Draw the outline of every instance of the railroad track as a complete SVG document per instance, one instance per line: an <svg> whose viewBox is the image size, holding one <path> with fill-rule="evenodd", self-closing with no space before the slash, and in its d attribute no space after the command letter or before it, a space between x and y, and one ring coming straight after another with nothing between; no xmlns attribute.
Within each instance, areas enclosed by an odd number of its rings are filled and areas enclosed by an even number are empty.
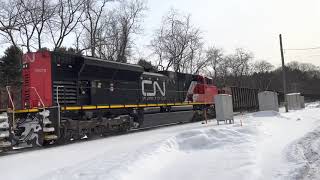
<svg viewBox="0 0 320 180"><path fill-rule="evenodd" d="M70 145L78 143L82 143L90 141L99 140L112 137L118 136L131 134L136 133L153 130L166 127L173 126L181 124L194 123L200 123L198 122L186 122L182 123L178 122L179 123L173 123L158 125L149 127L145 127L136 129L132 129L127 132L117 133L112 133L104 135L98 136L98 135L90 137L84 138L77 140L65 142L64 143L58 142L53 144L40 147L35 147L17 148L13 147L13 150L0 153L0 157L17 154L29 152L54 148L62 146Z"/></svg>
<svg viewBox="0 0 320 180"><path fill-rule="evenodd" d="M130 130L126 132L115 132L102 135L95 135L90 137L84 138L84 137L78 140L69 141L65 142L58 142L53 144L40 147L23 148L19 148L17 149L13 148L13 150L0 153L0 157L10 155L16 154L33 151L40 150L48 149L62 146L69 145L77 143L81 143L91 141L118 136L136 133L147 131L155 130L161 128L183 124L196 123L200 123L201 121L194 122L186 121L174 122L170 122L170 120L166 121L170 123L166 123L154 125L145 126L141 128L133 128ZM185 114L181 111L179 112L173 112L179 116L184 116ZM235 116L243 114L240 112L234 112ZM155 117L159 118L160 117L155 113L153 117L152 115L151 118ZM172 118L171 121L176 121L176 119ZM161 116L159 120L164 119ZM154 120L152 121L157 121L158 119ZM172 116L172 111L171 114Z"/></svg>

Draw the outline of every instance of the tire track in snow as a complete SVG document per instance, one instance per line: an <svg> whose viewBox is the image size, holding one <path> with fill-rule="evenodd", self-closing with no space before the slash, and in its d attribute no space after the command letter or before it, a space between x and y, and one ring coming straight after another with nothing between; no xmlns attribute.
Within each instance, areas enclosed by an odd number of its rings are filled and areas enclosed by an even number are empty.
<svg viewBox="0 0 320 180"><path fill-rule="evenodd" d="M289 179L298 179L309 180L320 179L320 127L319 127L314 131L307 134L307 135L288 146L287 151L286 149L287 155L287 159L292 163L295 168L290 172L286 178Z"/></svg>

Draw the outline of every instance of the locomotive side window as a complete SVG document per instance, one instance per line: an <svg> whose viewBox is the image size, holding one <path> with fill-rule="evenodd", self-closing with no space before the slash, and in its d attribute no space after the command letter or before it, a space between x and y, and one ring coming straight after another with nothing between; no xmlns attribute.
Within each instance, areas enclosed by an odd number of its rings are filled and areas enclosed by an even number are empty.
<svg viewBox="0 0 320 180"><path fill-rule="evenodd" d="M215 84L213 83L213 79L205 77L207 78L205 78L206 80L206 84L211 85Z"/></svg>
<svg viewBox="0 0 320 180"><path fill-rule="evenodd" d="M90 90L90 83L87 81L80 81L80 85L79 89L80 87L79 91L80 89L80 94L88 94L88 93Z"/></svg>
<svg viewBox="0 0 320 180"><path fill-rule="evenodd" d="M102 88L102 84L101 81L97 80L95 80L91 83L91 87L94 88Z"/></svg>
<svg viewBox="0 0 320 180"><path fill-rule="evenodd" d="M204 79L204 77L200 76L198 76L198 81L196 81L200 84L205 84Z"/></svg>
<svg viewBox="0 0 320 180"><path fill-rule="evenodd" d="M98 88L99 90L102 86L102 84L99 80L95 80L91 82L91 90L93 94L95 94L97 90Z"/></svg>

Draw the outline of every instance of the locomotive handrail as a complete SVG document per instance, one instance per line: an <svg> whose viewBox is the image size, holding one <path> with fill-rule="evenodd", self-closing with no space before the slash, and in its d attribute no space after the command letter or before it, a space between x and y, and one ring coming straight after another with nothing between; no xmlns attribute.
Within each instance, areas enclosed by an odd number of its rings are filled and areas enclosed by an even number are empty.
<svg viewBox="0 0 320 180"><path fill-rule="evenodd" d="M12 106L12 115L13 127L15 127L15 107L10 91L10 86L6 86L6 88L9 98L10 102Z"/></svg>
<svg viewBox="0 0 320 180"><path fill-rule="evenodd" d="M38 97L43 108L43 110L45 110L45 106L42 100L42 99L39 94L36 88L34 87L28 87L32 89L36 92L36 94Z"/></svg>
<svg viewBox="0 0 320 180"><path fill-rule="evenodd" d="M59 98L59 88L64 88L64 86L57 86L56 89L56 100L58 107L60 107Z"/></svg>
<svg viewBox="0 0 320 180"><path fill-rule="evenodd" d="M56 87L56 98L58 109L58 127L60 127L61 123L61 119L60 112L61 114L61 109L59 101L59 88L64 88L64 86L60 86L62 85ZM60 137L60 131L58 131L58 137ZM65 94L65 91L64 92Z"/></svg>

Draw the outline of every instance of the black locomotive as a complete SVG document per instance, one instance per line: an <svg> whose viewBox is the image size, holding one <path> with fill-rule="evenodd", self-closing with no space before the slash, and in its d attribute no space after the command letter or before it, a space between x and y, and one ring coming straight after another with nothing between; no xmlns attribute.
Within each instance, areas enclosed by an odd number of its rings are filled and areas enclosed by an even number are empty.
<svg viewBox="0 0 320 180"><path fill-rule="evenodd" d="M109 61L90 57L46 51L29 53L23 55L23 80L21 109L17 109L13 99L13 95L8 88L9 108L4 112L0 113L0 149L4 150L13 146L39 146L52 143L80 139L84 137L107 134L117 132L125 132L133 128L156 126L156 125L199 120L206 116L214 115L214 96L219 93L212 80L203 76L172 72L168 71L148 72L142 67L138 65ZM256 96L258 91L241 89L241 93L247 93L242 96L237 93L236 97L245 97L247 101L238 107L257 108ZM233 102L238 102L241 98L236 98ZM234 89L231 93L239 92Z"/></svg>
<svg viewBox="0 0 320 180"><path fill-rule="evenodd" d="M143 127L175 122L189 122L195 119L195 113L213 105L213 96L219 92L211 80L202 76L164 71L154 73L145 71L143 67L137 65L103 60L96 58L47 51L28 53L23 56L22 109L15 109L16 105L12 102L11 109L2 114L2 119L7 119L7 122L14 131L2 130L7 133L1 142L5 142L11 146L41 145L61 140L79 139L86 136L107 134L112 132L127 131L132 128ZM176 111L171 118L168 118L171 111Z"/></svg>

